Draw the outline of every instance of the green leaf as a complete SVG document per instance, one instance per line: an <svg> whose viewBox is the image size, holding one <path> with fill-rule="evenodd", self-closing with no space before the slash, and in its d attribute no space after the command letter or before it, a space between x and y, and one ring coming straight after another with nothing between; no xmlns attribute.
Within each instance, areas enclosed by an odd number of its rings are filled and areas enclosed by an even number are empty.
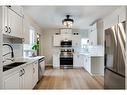
<svg viewBox="0 0 127 95"><path fill-rule="evenodd" d="M32 45L32 50L36 50L35 51L39 49L39 44L35 43Z"/></svg>

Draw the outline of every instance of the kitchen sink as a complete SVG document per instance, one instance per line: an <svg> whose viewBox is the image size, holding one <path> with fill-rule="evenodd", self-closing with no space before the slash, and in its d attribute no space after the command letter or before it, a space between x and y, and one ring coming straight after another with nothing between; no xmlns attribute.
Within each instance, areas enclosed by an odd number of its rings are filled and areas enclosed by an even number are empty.
<svg viewBox="0 0 127 95"><path fill-rule="evenodd" d="M13 63L12 63L8 65L4 65L3 67L3 71L6 71L13 68L21 65L27 63L25 62L15 62Z"/></svg>

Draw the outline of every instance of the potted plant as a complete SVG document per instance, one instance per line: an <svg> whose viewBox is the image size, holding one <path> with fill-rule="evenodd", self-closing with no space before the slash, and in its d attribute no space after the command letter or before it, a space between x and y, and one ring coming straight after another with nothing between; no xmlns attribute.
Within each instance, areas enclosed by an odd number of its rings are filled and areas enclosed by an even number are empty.
<svg viewBox="0 0 127 95"><path fill-rule="evenodd" d="M39 44L38 43L34 43L32 46L33 53L32 54L33 57L37 56L36 53L38 49L39 51Z"/></svg>

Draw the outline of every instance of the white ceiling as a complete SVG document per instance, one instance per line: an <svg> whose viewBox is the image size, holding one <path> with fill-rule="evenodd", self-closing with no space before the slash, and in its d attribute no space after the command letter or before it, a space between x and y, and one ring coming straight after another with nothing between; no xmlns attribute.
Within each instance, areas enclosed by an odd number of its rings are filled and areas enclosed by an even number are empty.
<svg viewBox="0 0 127 95"><path fill-rule="evenodd" d="M74 19L74 23L72 28L83 29L87 29L89 25L98 19L100 19L104 17L109 14L117 8L119 6L24 6L24 11L29 15L43 28L63 28L64 26L62 25L62 21L65 17L67 14L72 15L71 19L72 18Z"/></svg>

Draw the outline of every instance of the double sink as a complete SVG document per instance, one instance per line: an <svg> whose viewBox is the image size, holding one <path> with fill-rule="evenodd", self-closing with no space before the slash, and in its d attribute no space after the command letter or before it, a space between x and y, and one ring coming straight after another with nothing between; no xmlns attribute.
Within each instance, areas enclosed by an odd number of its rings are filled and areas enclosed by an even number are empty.
<svg viewBox="0 0 127 95"><path fill-rule="evenodd" d="M26 63L27 62L15 62L13 63L12 63L8 65L4 65L3 67L3 71L6 71L18 66L19 66Z"/></svg>

